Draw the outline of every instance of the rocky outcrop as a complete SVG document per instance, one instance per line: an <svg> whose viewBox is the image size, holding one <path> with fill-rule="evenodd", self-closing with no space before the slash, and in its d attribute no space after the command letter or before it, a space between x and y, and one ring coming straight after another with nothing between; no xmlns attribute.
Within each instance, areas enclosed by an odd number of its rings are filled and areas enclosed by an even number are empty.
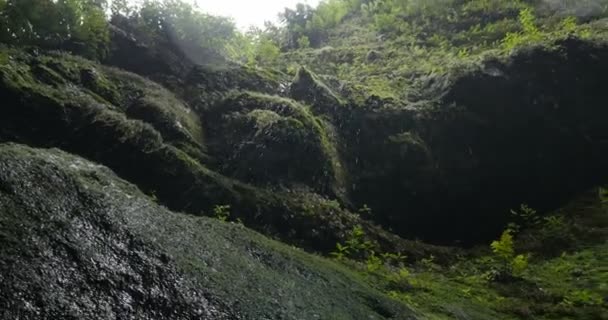
<svg viewBox="0 0 608 320"><path fill-rule="evenodd" d="M331 140L330 131L321 120L315 117L306 107L288 99L273 96L250 93L233 93L206 113L204 118L209 138L210 151L222 166L221 171L232 177L248 183L275 186L280 185L287 187L306 186L318 193L344 199L345 177L336 149L335 143Z"/></svg>
<svg viewBox="0 0 608 320"><path fill-rule="evenodd" d="M339 107L343 104L342 100L328 87L318 79L312 72L302 66L298 71L290 86L289 91L290 96L295 99L306 103L313 107L315 113L322 114L328 114L335 113Z"/></svg>
<svg viewBox="0 0 608 320"><path fill-rule="evenodd" d="M608 47L606 43L568 39L550 45L541 45L523 49L505 58L488 58L478 66L468 65L453 71L450 75L428 79L422 87L426 90L422 100L399 109L368 109L354 108L339 115L337 120L348 145L344 153L348 158L348 170L353 181L352 197L360 204L366 203L375 210L376 220L404 236L417 236L430 241L451 242L458 240L469 242L486 241L500 232L509 218L509 210L525 203L541 211L557 208L567 199L605 180L608 169L604 160L608 154L606 119L608 94L601 84L608 82Z"/></svg>
<svg viewBox="0 0 608 320"><path fill-rule="evenodd" d="M113 319L117 318L192 319L315 319L329 314L334 319L416 319L412 311L401 305L384 297L334 263L272 241L240 225L173 213L154 203L134 186L118 178L107 168L61 151L36 149L14 144L0 144L0 290L0 308L4 319Z"/></svg>
<svg viewBox="0 0 608 320"><path fill-rule="evenodd" d="M260 181L239 182L238 172L229 172L233 178L214 171L222 153L210 155L206 152L205 130L197 114L172 94L158 85L132 74L101 66L82 59L62 54L54 54L34 56L17 50L8 51L12 63L0 67L0 96L4 102L1 108L0 127L0 141L12 141L40 147L57 147L108 166L123 178L133 183L172 209L198 215L212 215L215 207L221 205L232 205L232 220L240 219L248 226L269 235L310 250L329 252L357 225L362 225L370 239L377 241L385 252L402 252L412 259L429 256L436 248L400 239L345 209L340 203L314 193L314 189L338 193L336 173L330 145L321 138L326 137L320 124L302 106L292 110L299 113L285 117L286 124L302 123L303 132L317 138L317 143L311 141L311 150L317 150L320 161L308 161L292 173L277 177L291 183L285 186L291 187L298 182L311 185L302 189L276 188ZM289 139L289 132L277 131L276 139ZM328 162L327 173L317 169L321 160ZM271 139L262 140L272 149L280 151ZM209 141L220 144L222 137L211 134ZM302 169L317 172L315 181ZM438 249L435 256L446 256L444 249ZM218 150L211 144L214 154ZM253 103L244 98L243 103ZM262 99L267 104L267 96ZM219 127L215 124L210 129Z"/></svg>

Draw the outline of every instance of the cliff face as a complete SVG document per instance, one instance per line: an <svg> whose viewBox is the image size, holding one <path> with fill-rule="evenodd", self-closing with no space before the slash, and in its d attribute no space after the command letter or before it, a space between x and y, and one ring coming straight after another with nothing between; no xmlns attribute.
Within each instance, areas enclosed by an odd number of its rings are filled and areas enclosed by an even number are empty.
<svg viewBox="0 0 608 320"><path fill-rule="evenodd" d="M608 96L601 84L608 82L608 44L573 38L519 50L507 57L487 57L478 63L463 65L444 75L417 79L418 97L409 103L379 98L361 105L337 93L304 67L290 83L279 75L236 66L211 67L187 65L178 70L151 71L148 75L163 85L129 72L62 53L2 48L8 59L0 68L0 142L20 142L0 146L0 202L2 218L2 291L1 302L7 316L92 318L98 315L107 318L135 315L145 318L311 318L331 314L338 318L414 318L414 313L400 304L387 299L346 270L328 261L286 248L238 225L172 213L151 202L150 198L188 215L221 215L222 205L230 205L227 219L310 251L327 253L351 238L357 228L377 253L403 254L409 262L431 258L439 264L453 263L461 251L403 239L417 237L438 243L481 243L496 236L508 222L509 209L525 202L541 210L553 210L579 193L605 181L607 148L604 103ZM112 63L138 72L118 55ZM59 151L25 147L57 147L78 156ZM373 210L352 213L367 204Z"/></svg>
<svg viewBox="0 0 608 320"><path fill-rule="evenodd" d="M509 209L526 203L542 211L555 209L576 194L604 181L606 169L604 162L607 153L604 103L608 97L601 83L606 83L608 48L606 44L569 39L555 43L552 47L538 46L521 50L506 59L487 58L475 66L469 66L453 71L451 76L432 77L424 81L421 100L399 110L381 108L346 111L339 127L345 130L343 140L347 145L343 152L348 160L348 171L356 187L350 192L358 205L365 203L376 210L379 221L405 236L414 234L428 240L449 242L457 239L470 242L491 238L503 228L509 218Z"/></svg>
<svg viewBox="0 0 608 320"><path fill-rule="evenodd" d="M102 163L174 209L194 213L211 212L215 205L231 204L237 217L256 229L306 247L327 251L355 225L368 223L348 212L367 204L374 210L373 220L404 237L418 237L435 242L452 243L458 240L471 243L492 238L507 222L509 209L526 202L542 210L554 209L570 197L603 181L605 169L602 160L606 154L603 102L607 48L605 44L571 39L549 45L523 49L507 58L487 58L479 64L459 67L447 75L421 80L419 101L395 106L394 101L359 106L346 103L308 71L303 69L291 85L282 85L270 75L247 76L247 70L230 67L221 71L200 67L192 69L177 82L164 79L173 92L136 75L63 54L35 55L10 49L11 63L2 67L1 95L4 102L0 140L59 147ZM371 226L366 229L382 242L392 237Z"/></svg>

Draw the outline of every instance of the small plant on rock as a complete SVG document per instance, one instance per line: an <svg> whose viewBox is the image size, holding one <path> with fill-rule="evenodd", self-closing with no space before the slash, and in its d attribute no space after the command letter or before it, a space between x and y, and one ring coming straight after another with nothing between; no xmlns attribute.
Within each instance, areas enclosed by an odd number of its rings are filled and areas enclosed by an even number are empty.
<svg viewBox="0 0 608 320"><path fill-rule="evenodd" d="M231 214L230 211L231 206L229 205L216 205L213 209L213 216L221 221L225 222L229 219Z"/></svg>
<svg viewBox="0 0 608 320"><path fill-rule="evenodd" d="M363 260L376 255L374 250L375 246L373 242L365 239L365 231L360 225L356 225L348 234L344 243L337 243L335 251L330 254L338 260L342 260L347 258Z"/></svg>
<svg viewBox="0 0 608 320"><path fill-rule="evenodd" d="M499 240L493 241L490 245L496 259L499 261L500 267L490 275L490 280L499 281L505 281L520 276L526 269L528 265L528 256L522 254L516 255L514 247L514 239L511 230L507 229L502 234Z"/></svg>

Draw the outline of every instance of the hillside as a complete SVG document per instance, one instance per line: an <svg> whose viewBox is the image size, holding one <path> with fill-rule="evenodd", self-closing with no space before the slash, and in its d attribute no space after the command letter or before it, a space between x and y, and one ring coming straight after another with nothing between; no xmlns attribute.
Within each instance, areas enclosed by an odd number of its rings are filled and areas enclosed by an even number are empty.
<svg viewBox="0 0 608 320"><path fill-rule="evenodd" d="M608 216L607 197L608 115L606 110L608 74L608 2L463 0L399 1L330 0L314 8L302 5L282 13L284 24L241 34L228 19L206 15L179 1L151 1L136 7L124 2L0 1L0 254L0 312L5 318L54 319L608 319Z"/></svg>

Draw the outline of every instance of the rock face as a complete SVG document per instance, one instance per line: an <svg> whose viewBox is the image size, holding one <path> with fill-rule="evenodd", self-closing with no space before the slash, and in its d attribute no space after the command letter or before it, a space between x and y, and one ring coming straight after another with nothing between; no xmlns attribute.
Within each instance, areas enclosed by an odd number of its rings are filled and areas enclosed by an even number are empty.
<svg viewBox="0 0 608 320"><path fill-rule="evenodd" d="M605 180L608 168L604 160L608 154L606 119L608 115L605 105L608 95L602 84L608 82L608 44L568 39L549 47L541 46L524 49L505 59L488 59L481 65L454 71L451 76L434 78L423 86L427 92L424 99L401 110L350 110L338 120L348 145L344 152L350 162L348 171L356 187L352 192L353 198L374 208L379 221L403 235L417 235L427 240L449 242L457 239L469 242L489 239L497 234L509 217L509 210L525 203L541 210L558 208L562 201Z"/></svg>
<svg viewBox="0 0 608 320"><path fill-rule="evenodd" d="M330 314L333 319L415 319L412 311L385 298L333 263L274 242L239 225L173 213L155 204L132 185L118 178L107 168L58 150L41 150L14 144L0 144L0 273L0 309L5 319L151 319L316 319Z"/></svg>
<svg viewBox="0 0 608 320"><path fill-rule="evenodd" d="M288 89L271 75L246 69L194 67L177 80L164 82L172 91L133 74L62 54L31 54L9 49L10 63L0 67L0 96L4 102L0 122L0 141L14 141L42 147L58 147L106 165L172 209L208 215L216 205L232 205L235 219L239 218L252 228L306 248L328 252L356 225L363 225L372 239L389 246L387 252L400 247L413 257L422 251L401 239L396 246L392 236L349 212L366 204L373 209L372 219L400 235L444 243L485 241L496 236L504 226L510 209L526 203L542 211L562 205L559 201L601 182L608 170L603 160L607 154L604 102L608 94L600 85L606 82L608 47L605 43L569 39L558 43L521 50L506 58L488 58L482 64L462 67L445 76L430 77L420 83L418 102L399 106L396 101L359 106L346 104L308 70L302 68Z"/></svg>
<svg viewBox="0 0 608 320"><path fill-rule="evenodd" d="M308 108L291 100L267 95L248 93L232 94L208 112L204 118L209 138L210 151L223 166L222 171L228 175L248 183L259 184L282 185L288 187L299 186L307 186L319 193L343 198L345 185L344 176L335 146L330 135L330 131L321 120L314 117Z"/></svg>
<svg viewBox="0 0 608 320"><path fill-rule="evenodd" d="M83 59L63 54L32 55L16 50L7 50L12 63L0 67L0 97L4 102L0 110L0 141L12 141L40 147L57 147L107 166L172 209L197 215L212 214L214 207L220 205L232 205L232 219L240 219L248 226L269 235L310 250L330 252L355 225L363 225L371 239L383 244L383 251L401 251L411 257L426 256L436 249L400 239L351 213L340 204L327 198L331 196L343 198L344 178L328 127L305 108L293 101L267 95L243 93L223 98L225 108L191 108L170 92L157 84L130 73L99 65ZM259 111L272 111L281 116L281 125L273 126L270 132L246 131L254 127L243 127L236 131L238 122L229 122L224 117L255 112L251 115L262 121ZM258 153L251 143L256 143L255 147L264 148L265 153ZM301 143L307 143L306 152L300 152ZM284 153L287 144L295 152ZM201 92L210 92L205 85ZM220 93L220 88L213 88L213 92ZM294 166L292 161L300 162L300 166ZM232 154L242 146L242 152ZM283 188L278 188L275 183L283 184ZM227 128L224 121L233 125Z"/></svg>
<svg viewBox="0 0 608 320"><path fill-rule="evenodd" d="M0 304L4 318L45 319L114 319L118 318L193 319L207 318L220 319L237 319L236 315L225 306L211 299L206 291L195 287L193 283L178 273L170 258L151 242L136 236L128 226L125 217L135 210L145 210L152 214L162 214L163 210L134 197L139 197L137 190L121 181L115 180L108 169L58 151L35 150L16 145L0 145L0 240L2 244L0 251Z"/></svg>

